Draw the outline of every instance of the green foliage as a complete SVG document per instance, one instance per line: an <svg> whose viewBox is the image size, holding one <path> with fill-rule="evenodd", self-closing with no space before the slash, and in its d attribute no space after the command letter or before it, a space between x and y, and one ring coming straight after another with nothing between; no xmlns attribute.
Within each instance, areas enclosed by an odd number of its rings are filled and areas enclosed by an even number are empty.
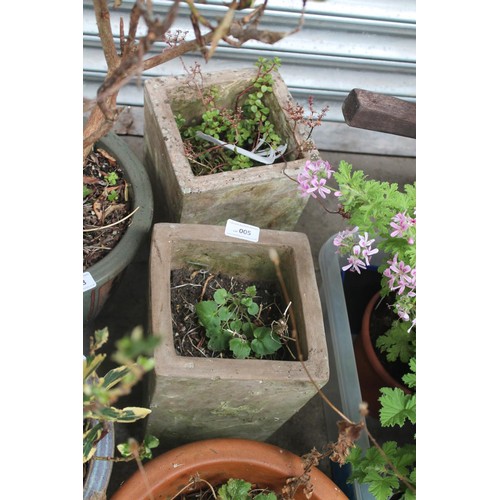
<svg viewBox="0 0 500 500"><path fill-rule="evenodd" d="M83 185L83 198L85 198L92 194L92 190L85 185Z"/></svg>
<svg viewBox="0 0 500 500"><path fill-rule="evenodd" d="M250 286L243 292L230 293L224 287L216 290L212 300L196 303L196 311L200 324L205 328L208 339L208 348L215 352L230 350L237 359L244 359L250 357L263 357L275 353L282 345L281 340L273 332L272 328L258 325L258 317L260 310L258 303L254 301L256 294L256 286Z"/></svg>
<svg viewBox="0 0 500 500"><path fill-rule="evenodd" d="M264 139L267 145L275 149L281 145L282 141L270 119L270 109L266 104L267 94L272 93L274 83L272 73L281 64L279 58L269 59L260 57L256 64L258 69L256 78L252 83L237 99L245 97L244 101L237 104L234 110L220 108L217 103L218 93L216 86L206 90L206 96L205 100L207 109L203 112L200 123L196 125L186 126L184 118L179 115L175 117L184 142L188 145L189 156L195 175L204 175L221 171L237 170L259 165L248 157L221 147L207 147L207 142L203 139L196 137L196 132L200 131L217 139L250 151L254 148L260 139Z"/></svg>
<svg viewBox="0 0 500 500"><path fill-rule="evenodd" d="M159 440L154 436L150 435L146 435L140 447L139 445L138 455L139 459L143 460L152 458L152 449L159 446ZM123 443L116 446L123 457L130 459L134 458L134 443Z"/></svg>
<svg viewBox="0 0 500 500"><path fill-rule="evenodd" d="M338 184L340 210L349 218L349 226L358 226L360 234L368 233L369 238L376 238L376 248L388 255L396 268L396 255L398 263L416 270L416 225L410 225L404 237L391 237L395 227L392 223L396 214L407 214L414 218L416 202L416 185L405 185L401 191L397 184L368 179L361 170L354 171L349 163L341 161L337 171L333 175ZM347 460L353 467L350 480L368 484L368 488L377 500L385 500L398 493L406 500L415 499L416 481L416 461L415 444L400 446L391 441L382 444L383 454L373 445L363 456L359 448L352 448ZM408 363L409 372L402 379L411 388L416 388L416 329L412 328L411 316L416 317L416 292L411 294L396 294L393 308L408 312L407 320L400 316L392 323L390 329L377 339L376 345L389 361ZM379 417L382 427L402 426L407 423L416 424L416 394L407 394L399 388L383 387L379 400L381 405ZM381 275L382 297L394 292L394 283L390 285L390 278L395 271L388 268L391 264L384 262L378 269Z"/></svg>
<svg viewBox="0 0 500 500"><path fill-rule="evenodd" d="M220 487L217 492L217 500L251 500L249 499L258 500L277 500L275 493L259 493L255 496L250 495L252 487L251 483L245 481L240 479L229 479L228 482Z"/></svg>
<svg viewBox="0 0 500 500"><path fill-rule="evenodd" d="M381 296L391 297L393 310L400 313L387 331L376 340L376 346L390 362L399 361L408 365L409 371L403 378L403 382L412 389L416 389L416 329L413 324L416 314L416 281L411 285L406 285L411 293L394 278L400 273L409 279L409 273L416 270L416 184L406 185L401 190L397 184L368 179L360 169L355 171L349 163L342 160L333 176L338 185L340 211L349 219L349 226L358 227L359 234L367 233L370 239L375 239L377 248L388 256L378 270L381 275ZM369 484L369 491L379 500L385 500L399 492L404 499L414 499L416 486L416 467L415 444L408 444L400 447L393 441L382 444L383 454L373 445L363 457L359 448L352 449L347 460L352 466L351 480ZM398 388L383 387L379 399L381 406L379 417L382 427L402 426L406 424L416 424L416 391L411 395ZM404 214L415 219L405 227L403 236L401 227L398 223L397 214Z"/></svg>
<svg viewBox="0 0 500 500"><path fill-rule="evenodd" d="M396 493L400 492L404 494L402 498L414 499L415 495L402 480L401 476L416 489L416 447L413 443L399 447L395 441L388 441L381 446L385 456L375 447L369 448L364 455L358 447L352 448L346 462L352 464L352 473L349 479L350 483L356 480L362 483L368 483L370 492L374 495L377 500L386 500ZM400 388L381 388L382 395L379 399L381 404L380 415L380 422L383 427L393 426L397 425L401 427L408 421L416 425L416 394L405 394ZM404 378L412 388L416 386L416 358L412 358L409 363L412 373L407 374ZM389 461L398 472L398 475L390 465Z"/></svg>
<svg viewBox="0 0 500 500"><path fill-rule="evenodd" d="M407 478L411 485L415 487L415 476L416 448L414 444L410 444L399 447L395 441L386 441L382 446L383 455L376 447L369 448L363 456L359 447L353 447L346 461L353 465L353 471L349 479L351 483L355 481L369 484L369 490L377 500L387 500L393 495L399 492L403 493L403 497L408 500L416 497L400 479L388 463L389 460L402 476Z"/></svg>
<svg viewBox="0 0 500 500"><path fill-rule="evenodd" d="M376 341L376 345L382 353L386 351L386 357L388 361L394 361L399 360L404 363L408 363L411 357L415 355L416 351L416 334L414 330L408 331L412 322L406 321L395 320L392 324L390 329L384 334L378 337Z"/></svg>
<svg viewBox="0 0 500 500"><path fill-rule="evenodd" d="M118 200L119 196L117 191L113 190L108 193L107 198L108 201L113 202Z"/></svg>
<svg viewBox="0 0 500 500"><path fill-rule="evenodd" d="M116 343L116 349L111 359L120 365L111 369L101 377L97 374L107 355L97 352L108 342L109 336L108 328L96 331L91 339L90 352L83 362L83 418L84 422L83 443L83 462L85 463L94 456L97 444L104 436L105 422L132 423L147 416L150 412L148 408L134 407L117 408L113 406L122 396L129 394L132 387L140 381L146 372L150 371L154 365L153 360L150 356L154 348L159 342L159 337L151 337L143 338L142 328L136 328L129 337L124 337ZM150 449L154 447L155 437L148 437L148 442L140 446L142 457L147 459L150 455ZM126 445L118 445L118 449L126 449Z"/></svg>
<svg viewBox="0 0 500 500"><path fill-rule="evenodd" d="M107 183L112 186L116 185L119 178L118 174L115 172L111 172L107 174L104 177Z"/></svg>
<svg viewBox="0 0 500 500"><path fill-rule="evenodd" d="M350 225L359 227L361 232L367 232L371 236L378 236L377 246L389 255L399 254L399 259L414 268L416 264L416 245L409 245L404 238L390 238L392 230L390 223L395 214L402 213L414 214L416 205L416 185L405 184L402 192L397 184L374 180L368 180L361 169L353 171L352 165L341 159L337 170L333 175L338 184L338 189L342 194L339 200L342 206L343 211L349 214L349 221ZM388 266L384 265L380 272Z"/></svg>

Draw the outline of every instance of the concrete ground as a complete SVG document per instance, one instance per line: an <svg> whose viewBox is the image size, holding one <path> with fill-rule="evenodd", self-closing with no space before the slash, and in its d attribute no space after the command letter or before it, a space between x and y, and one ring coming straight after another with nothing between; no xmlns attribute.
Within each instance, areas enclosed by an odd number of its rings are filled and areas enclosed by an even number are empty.
<svg viewBox="0 0 500 500"><path fill-rule="evenodd" d="M127 270L117 288L97 320L84 328L86 334L92 333L94 329L107 326L114 340L131 331L137 325L147 326L148 251L147 241L135 261ZM326 442L327 431L323 401L317 395L291 419L267 441L301 455L315 447L320 450ZM335 166L341 158L351 163L356 168L361 169L371 178L396 182L401 184L414 182L416 175L416 167L415 158L379 156L337 152L323 151L321 157ZM308 235L315 266L318 286L322 286L318 263L318 252L329 237L343 228L344 224L340 216L328 213L311 197L295 229ZM118 463L114 465L108 493L109 497L129 475L137 469L135 463ZM117 429L117 442L125 441L129 434L140 439L142 430L141 423L121 427ZM372 433L383 438L391 436L392 431L378 428L376 420L369 418L368 423ZM142 137L124 137L137 154L142 159ZM139 386L123 404L142 404L142 390ZM321 469L329 475L331 471L328 463L319 465ZM335 208L331 199L328 205L330 209Z"/></svg>

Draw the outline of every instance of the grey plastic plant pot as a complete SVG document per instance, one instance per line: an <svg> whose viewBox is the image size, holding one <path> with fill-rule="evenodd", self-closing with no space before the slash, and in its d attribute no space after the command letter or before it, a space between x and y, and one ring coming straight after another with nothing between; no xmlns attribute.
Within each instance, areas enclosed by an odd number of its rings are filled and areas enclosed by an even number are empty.
<svg viewBox="0 0 500 500"><path fill-rule="evenodd" d="M106 493L109 483L113 466L113 462L109 460L90 460L89 466L83 487L83 500L106 500ZM114 430L114 426L112 422L105 422L104 424L108 429L108 433L97 445L95 456L103 457L112 457L114 454L115 439Z"/></svg>
<svg viewBox="0 0 500 500"><path fill-rule="evenodd" d="M362 400L358 375L341 274L341 265L333 243L334 235L324 243L319 252L319 263L321 279L320 294L324 320L324 325L330 361L330 380L322 390L336 407L353 421L360 422L359 406ZM350 484L346 482L350 474L350 467L346 465L341 467L334 463L333 467L336 483L351 500L374 500L373 496L368 490L368 485L356 483ZM325 405L324 409L328 436L329 441L336 441L338 435L337 422L340 417ZM369 443L367 435L364 431L356 444L363 449L368 449Z"/></svg>
<svg viewBox="0 0 500 500"><path fill-rule="evenodd" d="M114 133L109 133L96 144L110 153L119 163L129 184L129 195L132 201L132 211L139 207L137 212L133 215L132 220L124 235L113 250L98 262L85 271L90 274L90 281L95 282L96 286L83 292L83 320L85 324L94 319L99 314L126 267L133 261L144 239L150 233L153 216L153 196L150 181L145 167L138 159L124 140ZM86 276L84 273L84 286Z"/></svg>

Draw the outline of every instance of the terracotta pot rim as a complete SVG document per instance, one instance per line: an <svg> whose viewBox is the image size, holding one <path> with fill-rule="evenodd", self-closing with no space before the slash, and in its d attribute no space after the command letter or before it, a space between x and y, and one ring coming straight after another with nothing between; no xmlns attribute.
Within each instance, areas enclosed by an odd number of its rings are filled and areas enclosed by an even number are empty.
<svg viewBox="0 0 500 500"><path fill-rule="evenodd" d="M410 393L409 389L392 377L387 371L379 359L371 340L370 335L370 328L369 328L371 316L376 304L381 299L381 292L377 291L372 297L368 303L363 314L361 332L361 339L367 356L373 368L376 372L384 381L387 385L401 389L408 394Z"/></svg>
<svg viewBox="0 0 500 500"><path fill-rule="evenodd" d="M247 480L252 483L257 482L263 477L261 485L271 487L275 484L284 485L286 478L302 474L303 466L300 457L277 446L263 442L239 438L214 438L186 444L164 453L146 463L144 467L154 498L169 498L161 495L171 495L177 493L195 473L199 473L202 478L214 483L227 481L230 477ZM312 499L321 500L325 498L332 500L343 500L348 499L334 482L316 467L310 474L312 483L317 494ZM144 487L143 478L139 471L132 475L114 495L111 500L145 500L149 499ZM242 463L245 477L237 477L236 463ZM296 499L306 498L299 493Z"/></svg>

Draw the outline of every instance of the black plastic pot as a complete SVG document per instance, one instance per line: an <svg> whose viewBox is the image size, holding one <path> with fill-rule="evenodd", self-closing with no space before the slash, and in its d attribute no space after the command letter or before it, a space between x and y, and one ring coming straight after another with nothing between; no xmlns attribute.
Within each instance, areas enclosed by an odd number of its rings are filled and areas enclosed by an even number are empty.
<svg viewBox="0 0 500 500"><path fill-rule="evenodd" d="M150 181L146 169L131 150L125 141L114 133L110 133L97 142L98 146L109 152L119 163L130 186L129 192L132 202L132 211L139 207L138 211L133 215L131 223L123 236L113 250L86 271L90 276L84 274L84 285L86 276L96 286L83 292L83 320L84 324L94 319L100 312L126 267L133 261L144 239L150 232L153 216L153 196Z"/></svg>

